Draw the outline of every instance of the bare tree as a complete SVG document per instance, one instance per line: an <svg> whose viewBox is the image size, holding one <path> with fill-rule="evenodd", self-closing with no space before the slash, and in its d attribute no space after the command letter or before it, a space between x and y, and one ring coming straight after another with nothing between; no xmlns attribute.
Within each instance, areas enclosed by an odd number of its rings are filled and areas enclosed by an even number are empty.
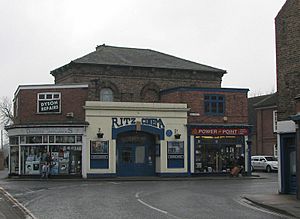
<svg viewBox="0 0 300 219"><path fill-rule="evenodd" d="M0 119L3 126L5 126L9 125L13 123L13 115L12 102L6 97L2 97L0 103Z"/></svg>

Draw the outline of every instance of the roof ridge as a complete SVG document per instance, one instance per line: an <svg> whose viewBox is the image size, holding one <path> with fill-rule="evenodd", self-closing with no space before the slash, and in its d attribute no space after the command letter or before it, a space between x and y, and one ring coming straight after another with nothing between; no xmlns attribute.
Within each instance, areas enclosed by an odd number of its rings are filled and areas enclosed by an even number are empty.
<svg viewBox="0 0 300 219"><path fill-rule="evenodd" d="M265 95L267 96L263 99L252 105L254 106L258 106L270 99L274 97L276 94L277 93L273 93L271 94Z"/></svg>

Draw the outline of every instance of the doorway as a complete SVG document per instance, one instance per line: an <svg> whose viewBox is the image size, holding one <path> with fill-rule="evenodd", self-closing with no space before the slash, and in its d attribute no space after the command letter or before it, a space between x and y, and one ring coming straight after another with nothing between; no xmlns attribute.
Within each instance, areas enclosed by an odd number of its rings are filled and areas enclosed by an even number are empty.
<svg viewBox="0 0 300 219"><path fill-rule="evenodd" d="M117 176L151 176L155 175L155 138L153 135L143 132L127 132L119 135L117 139Z"/></svg>

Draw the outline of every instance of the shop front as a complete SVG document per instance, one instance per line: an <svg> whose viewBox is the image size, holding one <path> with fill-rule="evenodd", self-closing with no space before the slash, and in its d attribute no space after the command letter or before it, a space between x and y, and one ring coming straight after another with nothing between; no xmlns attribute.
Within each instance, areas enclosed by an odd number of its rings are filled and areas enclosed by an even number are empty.
<svg viewBox="0 0 300 219"><path fill-rule="evenodd" d="M248 127L243 127L209 126L203 126L191 125L189 128L190 135L191 153L191 174L218 174L222 173L224 174L229 173L232 168L236 165L239 159L243 160L245 165L244 165L246 172L248 169L251 153L251 151L247 144L249 129L248 131Z"/></svg>
<svg viewBox="0 0 300 219"><path fill-rule="evenodd" d="M36 175L41 176L42 166L46 161L48 153L51 157L50 174L53 176L65 175L70 176L72 175L77 176L82 176L82 150L84 146L84 127L20 127L8 129L8 133L10 142L9 169L9 174L12 175L32 176Z"/></svg>
<svg viewBox="0 0 300 219"><path fill-rule="evenodd" d="M107 176L111 177L136 176L152 176L175 175L187 175L188 171L187 167L188 163L188 158L187 153L188 149L186 132L187 110L186 104L168 104L130 103L121 103L111 102L109 103L88 101L85 106L86 112L86 120L89 124L87 131L87 141L90 145L85 152L84 156L89 160L87 168L84 172L83 177L103 177Z"/></svg>

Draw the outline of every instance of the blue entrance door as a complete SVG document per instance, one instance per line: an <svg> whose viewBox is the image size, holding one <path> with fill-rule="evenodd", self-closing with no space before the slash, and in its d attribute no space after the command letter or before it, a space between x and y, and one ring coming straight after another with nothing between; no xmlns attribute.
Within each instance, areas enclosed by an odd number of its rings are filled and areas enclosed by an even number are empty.
<svg viewBox="0 0 300 219"><path fill-rule="evenodd" d="M125 135L118 137L117 142L117 154L118 158L117 165L117 174L120 176L150 176L155 174L155 157L154 144L153 137L145 133L139 133L133 132L135 133L129 133Z"/></svg>
<svg viewBox="0 0 300 219"><path fill-rule="evenodd" d="M296 194L297 187L296 174L296 151L295 140L296 136L294 135L283 135L281 141L282 145L281 146L281 159L282 163L281 172L282 170L281 177L282 183L283 189L282 189L284 193L295 194Z"/></svg>
<svg viewBox="0 0 300 219"><path fill-rule="evenodd" d="M288 193L292 194L296 194L296 173L296 152L295 147L289 147L287 151L286 161L287 169L286 175L287 179L287 189Z"/></svg>

